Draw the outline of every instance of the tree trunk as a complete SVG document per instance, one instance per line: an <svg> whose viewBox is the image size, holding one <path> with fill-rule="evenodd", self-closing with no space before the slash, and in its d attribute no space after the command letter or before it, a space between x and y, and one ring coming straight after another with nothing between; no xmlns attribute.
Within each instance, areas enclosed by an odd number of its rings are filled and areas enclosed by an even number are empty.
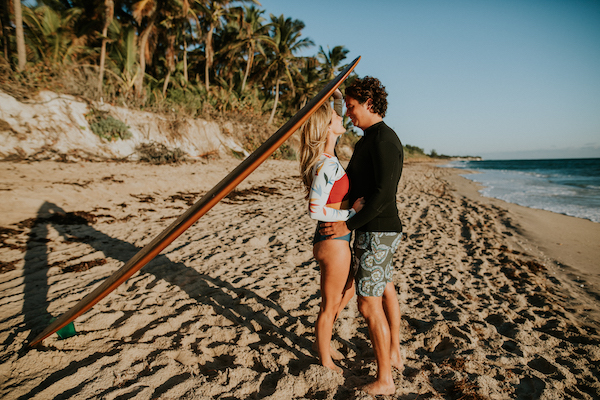
<svg viewBox="0 0 600 400"><path fill-rule="evenodd" d="M136 93L137 98L142 96L144 76L145 75L146 59L145 52L147 43L149 36L154 24L154 20L153 19L142 33L140 37L140 43L139 47L140 51L140 70L135 83Z"/></svg>
<svg viewBox="0 0 600 400"><path fill-rule="evenodd" d="M278 78L276 82L275 95L275 99L272 111L267 124L268 125L270 126L272 123L275 115L276 109L278 104L279 92L280 79Z"/></svg>
<svg viewBox="0 0 600 400"><path fill-rule="evenodd" d="M102 33L103 37L102 42L100 62L100 69L98 87L98 94L99 98L102 98L102 91L104 70L105 66L106 50L108 28L113 19L114 11L114 5L113 0L105 0L105 18L104 25Z"/></svg>
<svg viewBox="0 0 600 400"><path fill-rule="evenodd" d="M245 72L241 89L241 93L245 92L244 91L248 76L253 62L254 54L254 46L250 45L247 64Z"/></svg>
<svg viewBox="0 0 600 400"><path fill-rule="evenodd" d="M209 90L209 72L213 62L213 58L212 39L214 27L211 23L205 45L205 84L207 94Z"/></svg>
<svg viewBox="0 0 600 400"><path fill-rule="evenodd" d="M10 37L10 20L9 3L8 5L9 0L0 0L1 2L2 20L1 18L3 41L3 51L5 59L10 63L10 59L11 53L9 37Z"/></svg>
<svg viewBox="0 0 600 400"><path fill-rule="evenodd" d="M166 93L168 86L170 78L171 72L170 68L165 78L165 81L163 87L163 97L166 97Z"/></svg>
<svg viewBox="0 0 600 400"><path fill-rule="evenodd" d="M183 62L184 74L184 79L186 86L188 82L188 77L187 58L187 42L185 38L184 39L184 54L183 58L184 64Z"/></svg>
<svg viewBox="0 0 600 400"><path fill-rule="evenodd" d="M15 0L14 3L15 20L16 32L17 52L18 56L18 71L24 71L26 64L26 51L25 47L23 26L22 19L21 0Z"/></svg>
<svg viewBox="0 0 600 400"><path fill-rule="evenodd" d="M104 73L104 68L106 52L106 46L107 40L103 38L102 43L100 61L100 69L98 85L98 97L101 98L102 96L103 77ZM107 26L103 31L103 36L106 37L107 33Z"/></svg>

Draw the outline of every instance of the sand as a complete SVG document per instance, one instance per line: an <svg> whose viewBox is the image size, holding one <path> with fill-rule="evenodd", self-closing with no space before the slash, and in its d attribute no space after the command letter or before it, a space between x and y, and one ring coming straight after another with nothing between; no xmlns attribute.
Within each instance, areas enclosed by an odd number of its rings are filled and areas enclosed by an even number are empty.
<svg viewBox="0 0 600 400"><path fill-rule="evenodd" d="M359 388L373 379L376 369L366 326L353 300L335 325L334 344L345 356L342 376L320 366L311 349L319 303L319 272L309 244L315 225L308 217L295 161L268 161L150 263L74 323L78 335L62 340L54 334L33 350L26 346L54 317L66 311L142 248L239 163L233 158L166 166L154 166L134 163L72 162L0 163L0 398L10 399L369 399ZM407 369L394 375L397 389L393 399L596 399L600 397L599 224L512 205L478 196L475 186L452 170L425 164L407 164L397 198L406 233L395 258L395 281L403 314L401 338Z"/></svg>

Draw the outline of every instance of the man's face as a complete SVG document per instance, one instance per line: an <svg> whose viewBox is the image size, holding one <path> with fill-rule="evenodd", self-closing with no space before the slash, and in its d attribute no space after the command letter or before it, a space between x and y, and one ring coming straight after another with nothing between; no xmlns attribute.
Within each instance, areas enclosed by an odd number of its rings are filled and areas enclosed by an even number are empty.
<svg viewBox="0 0 600 400"><path fill-rule="evenodd" d="M346 107L347 109L346 114L352 121L353 125L361 129L365 129L369 127L368 122L372 113L369 108L369 101L364 102L366 103L361 104L355 99L351 97L347 96L346 99Z"/></svg>

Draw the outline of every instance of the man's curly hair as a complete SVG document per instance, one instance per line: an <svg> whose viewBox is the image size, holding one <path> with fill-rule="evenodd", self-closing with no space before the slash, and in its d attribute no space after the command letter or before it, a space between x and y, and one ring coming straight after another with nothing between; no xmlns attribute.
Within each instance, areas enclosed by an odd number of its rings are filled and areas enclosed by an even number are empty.
<svg viewBox="0 0 600 400"><path fill-rule="evenodd" d="M385 117L387 106L387 93L384 86L382 84L377 78L366 76L363 78L357 78L345 89L345 95L355 99L362 105L370 99L372 100L372 106L371 111L374 113L379 114L382 118Z"/></svg>

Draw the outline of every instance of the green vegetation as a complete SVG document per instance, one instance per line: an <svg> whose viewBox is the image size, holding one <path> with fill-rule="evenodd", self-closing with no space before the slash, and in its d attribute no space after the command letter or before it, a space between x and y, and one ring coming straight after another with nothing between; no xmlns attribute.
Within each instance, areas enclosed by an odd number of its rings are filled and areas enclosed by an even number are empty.
<svg viewBox="0 0 600 400"><path fill-rule="evenodd" d="M416 146L408 145L404 145L405 158L422 159L434 159L445 160L458 157L459 156L451 156L440 154L433 148L429 154L425 153L424 149Z"/></svg>
<svg viewBox="0 0 600 400"><path fill-rule="evenodd" d="M310 39L302 36L303 22L289 17L269 15L254 1L208 0L41 0L24 3L22 8L12 7L15 2L2 0L2 53L0 57L0 89L19 99L31 98L38 90L44 89L131 108L190 117L241 119L245 121L268 115L267 125L277 124L296 113L320 88L343 68L348 50L341 45L328 50L321 47L316 56L300 56L300 51L315 45Z"/></svg>
<svg viewBox="0 0 600 400"><path fill-rule="evenodd" d="M423 149L416 146L408 145L404 145L404 149L405 155L407 158L411 157L415 158L416 157L426 157L425 151Z"/></svg>
<svg viewBox="0 0 600 400"><path fill-rule="evenodd" d="M123 140L130 139L132 135L127 125L121 121L114 118L106 112L101 111L93 109L85 115L92 131L101 138L110 141L122 139Z"/></svg>

